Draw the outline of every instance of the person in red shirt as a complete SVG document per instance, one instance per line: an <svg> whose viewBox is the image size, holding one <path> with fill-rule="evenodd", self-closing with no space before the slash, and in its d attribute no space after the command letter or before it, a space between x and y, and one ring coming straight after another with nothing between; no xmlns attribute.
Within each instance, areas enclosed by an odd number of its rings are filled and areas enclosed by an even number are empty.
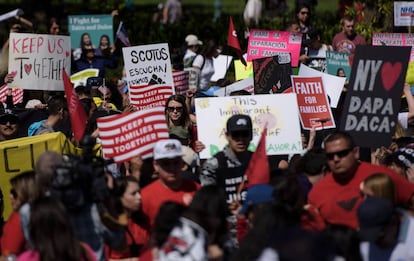
<svg viewBox="0 0 414 261"><path fill-rule="evenodd" d="M181 173L184 163L182 159L183 152L180 141L173 139L164 139L166 140L161 140L156 143L153 154L154 159L153 163L154 169L159 175L158 179L142 189L142 211L147 217L151 227L154 223L154 221L160 207L164 202L169 201L180 203L187 206L190 204L195 193L199 189L200 185L192 181L182 178Z"/></svg>
<svg viewBox="0 0 414 261"><path fill-rule="evenodd" d="M355 21L353 17L347 15L342 18L341 22L342 26L342 32L336 34L333 39L332 44L334 51L349 53L354 53L357 45L366 45L365 39L360 35L356 33L354 29L355 25Z"/></svg>
<svg viewBox="0 0 414 261"><path fill-rule="evenodd" d="M360 190L360 184L367 177L375 173L384 173L390 176L394 183L396 188L396 203L403 206L414 205L414 184L410 184L406 179L389 169L383 166L379 166L359 161L359 148L355 146L352 138L347 132L335 132L326 138L324 145L329 167L331 172L312 188L309 194L308 203L317 208L322 217L326 223L346 225L355 229L359 226L356 212L363 199Z"/></svg>

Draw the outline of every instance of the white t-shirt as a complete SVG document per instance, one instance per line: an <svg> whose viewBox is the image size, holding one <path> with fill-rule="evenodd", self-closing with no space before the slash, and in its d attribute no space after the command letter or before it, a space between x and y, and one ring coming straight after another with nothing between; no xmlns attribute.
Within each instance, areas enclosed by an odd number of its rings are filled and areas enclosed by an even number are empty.
<svg viewBox="0 0 414 261"><path fill-rule="evenodd" d="M205 58L201 55L197 55L193 62L193 67L196 67L201 68L199 80L199 83L198 90L206 90L209 88L211 77L214 75L215 71L214 67L213 60L212 58ZM203 62L204 60L204 64L203 66Z"/></svg>

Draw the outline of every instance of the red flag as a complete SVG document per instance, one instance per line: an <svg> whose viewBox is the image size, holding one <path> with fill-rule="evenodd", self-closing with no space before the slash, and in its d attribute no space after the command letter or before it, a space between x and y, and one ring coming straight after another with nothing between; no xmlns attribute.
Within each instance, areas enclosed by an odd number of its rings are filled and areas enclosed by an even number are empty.
<svg viewBox="0 0 414 261"><path fill-rule="evenodd" d="M62 75L64 86L69 113L71 123L74 134L75 139L79 141L82 139L85 129L87 120L87 116L85 110L80 102L78 97L68 76L65 70L62 70Z"/></svg>
<svg viewBox="0 0 414 261"><path fill-rule="evenodd" d="M245 60L242 55L242 53L238 39L236 30L235 30L233 21L231 15L230 17L229 26L227 44L229 46L235 48L238 54L239 58L244 65L247 66L247 64Z"/></svg>
<svg viewBox="0 0 414 261"><path fill-rule="evenodd" d="M247 187L248 188L255 185L262 184L268 184L270 181L270 170L266 152L266 143L267 127L263 131L256 150L253 154L245 174L246 174L248 182Z"/></svg>

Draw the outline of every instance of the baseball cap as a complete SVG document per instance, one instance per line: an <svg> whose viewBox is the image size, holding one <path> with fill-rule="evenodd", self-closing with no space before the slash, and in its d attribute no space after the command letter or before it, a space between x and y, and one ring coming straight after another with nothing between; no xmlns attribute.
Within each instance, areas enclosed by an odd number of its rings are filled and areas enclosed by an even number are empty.
<svg viewBox="0 0 414 261"><path fill-rule="evenodd" d="M153 152L153 156L154 160L165 159L170 159L183 156L182 146L180 142L181 141L179 141L175 139L163 139L165 140L160 140L155 144Z"/></svg>
<svg viewBox="0 0 414 261"><path fill-rule="evenodd" d="M19 121L19 117L11 111L6 109L6 110L2 111L4 112L0 115L0 124L7 124L5 123L10 122L12 124L17 124Z"/></svg>
<svg viewBox="0 0 414 261"><path fill-rule="evenodd" d="M360 236L361 240L366 241L372 242L377 240L381 235L384 227L390 220L392 216L393 212L393 205L391 201L385 198L373 196L368 196L361 204L357 210L357 214L360 227L358 232Z"/></svg>
<svg viewBox="0 0 414 261"><path fill-rule="evenodd" d="M227 132L241 131L245 131L247 130L252 132L252 121L250 117L250 116L247 115L238 114L231 116L227 121Z"/></svg>
<svg viewBox="0 0 414 261"><path fill-rule="evenodd" d="M203 44L202 41L200 41L196 35L190 34L186 36L185 40L188 46L201 45Z"/></svg>
<svg viewBox="0 0 414 261"><path fill-rule="evenodd" d="M257 185L251 186L251 187L247 189L247 195L241 210L240 210L239 214L246 214L251 207L258 204L263 203L269 202L273 201L273 188L271 185L267 184L259 184Z"/></svg>

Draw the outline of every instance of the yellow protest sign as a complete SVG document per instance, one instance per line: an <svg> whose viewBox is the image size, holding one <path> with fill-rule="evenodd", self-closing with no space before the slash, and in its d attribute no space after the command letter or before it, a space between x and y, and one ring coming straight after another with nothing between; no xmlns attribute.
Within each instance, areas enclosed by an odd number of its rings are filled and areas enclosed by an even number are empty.
<svg viewBox="0 0 414 261"><path fill-rule="evenodd" d="M0 187L3 193L4 199L4 210L3 217L7 218L12 211L9 198L10 185L9 180L15 176L23 172L33 170L39 155L48 150L51 150L61 154L70 154L81 155L81 149L75 147L66 137L62 132L55 132L53 133L21 138L0 142Z"/></svg>
<svg viewBox="0 0 414 261"><path fill-rule="evenodd" d="M253 77L253 67L252 62L247 62L247 66L243 65L240 60L236 60L234 61L235 73L235 79L236 81L245 79L249 77Z"/></svg>
<svg viewBox="0 0 414 261"><path fill-rule="evenodd" d="M410 84L411 85L413 85L414 83L414 62L409 62L408 65L408 67L406 75L406 82Z"/></svg>

